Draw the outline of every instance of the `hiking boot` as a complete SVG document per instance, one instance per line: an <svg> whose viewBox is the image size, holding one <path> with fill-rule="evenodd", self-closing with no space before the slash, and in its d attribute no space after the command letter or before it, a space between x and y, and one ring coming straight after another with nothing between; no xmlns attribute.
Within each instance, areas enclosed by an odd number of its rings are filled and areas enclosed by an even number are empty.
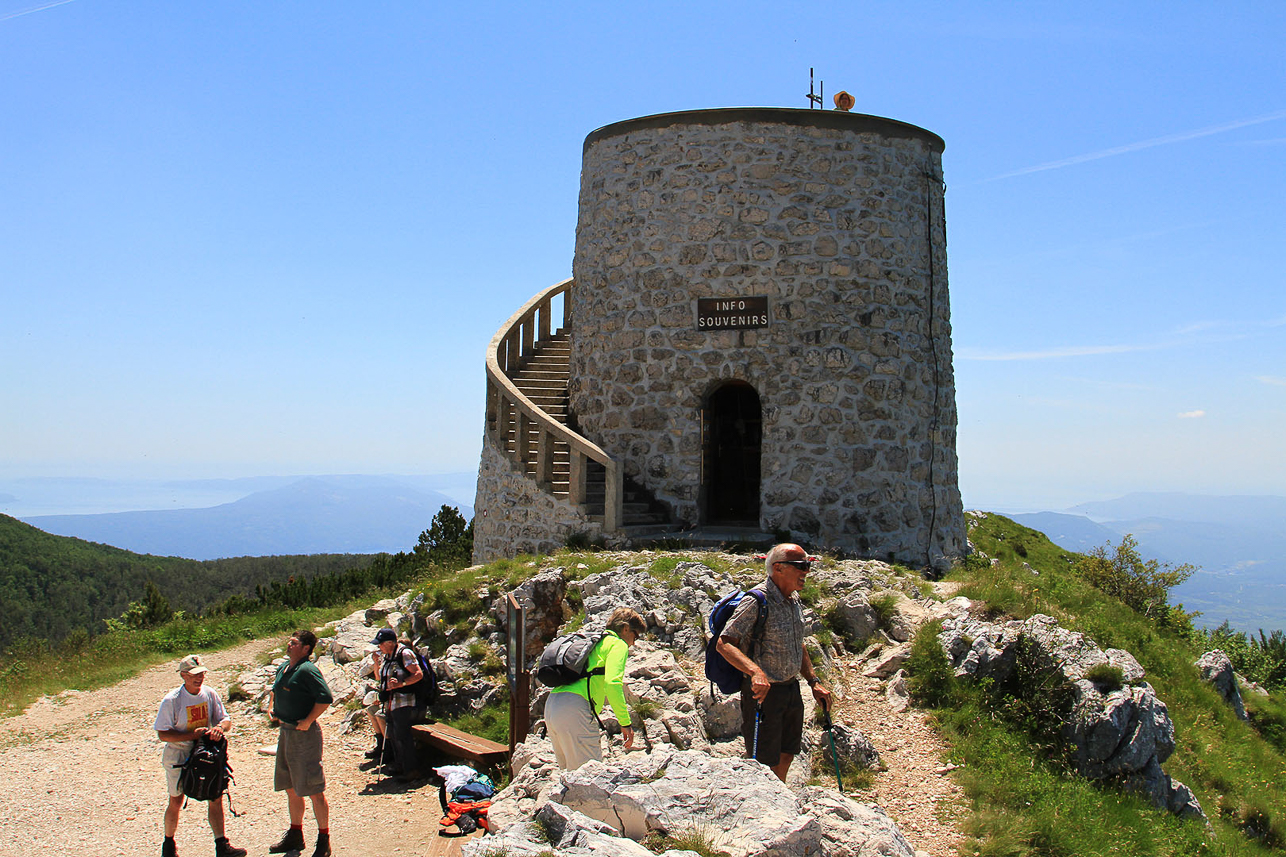
<svg viewBox="0 0 1286 857"><path fill-rule="evenodd" d="M302 830L297 830L291 827L285 834L281 840L269 847L269 853L284 853L294 851L301 851L305 846L304 836Z"/></svg>
<svg viewBox="0 0 1286 857"><path fill-rule="evenodd" d="M377 740L376 746L364 753L365 758L370 759L378 759L383 754L384 750L382 741Z"/></svg>
<svg viewBox="0 0 1286 857"><path fill-rule="evenodd" d="M177 857L177 849L176 844L173 838L166 838L163 840L162 853L162 857Z"/></svg>
<svg viewBox="0 0 1286 857"><path fill-rule="evenodd" d="M222 837L215 840L216 849L215 853L216 857L246 857L247 853L246 849L233 846L226 837Z"/></svg>
<svg viewBox="0 0 1286 857"><path fill-rule="evenodd" d="M311 857L331 857L332 853L329 836L328 834L319 834L315 848Z"/></svg>

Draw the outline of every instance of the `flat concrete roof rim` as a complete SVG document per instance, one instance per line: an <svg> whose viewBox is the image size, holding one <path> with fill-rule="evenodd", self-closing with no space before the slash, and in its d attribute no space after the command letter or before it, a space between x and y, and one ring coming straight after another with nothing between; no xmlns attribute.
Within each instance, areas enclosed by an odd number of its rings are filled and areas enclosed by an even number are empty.
<svg viewBox="0 0 1286 857"><path fill-rule="evenodd" d="M941 154L945 148L945 141L937 135L923 128L896 120L870 115L818 109L794 108L734 107L679 111L645 116L616 122L596 129L585 138L583 153L593 144L606 138L623 135L634 131L682 125L711 125L753 122L848 130L856 133L873 132L884 136L919 139L927 144L935 152Z"/></svg>

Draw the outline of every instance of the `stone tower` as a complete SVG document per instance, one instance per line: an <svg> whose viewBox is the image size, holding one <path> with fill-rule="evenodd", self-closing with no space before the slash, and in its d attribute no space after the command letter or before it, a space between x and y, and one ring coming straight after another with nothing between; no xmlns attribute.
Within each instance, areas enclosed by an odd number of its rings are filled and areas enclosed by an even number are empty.
<svg viewBox="0 0 1286 857"><path fill-rule="evenodd" d="M664 518L660 528L736 527L790 534L803 544L928 566L965 552L965 530L957 479L956 419L946 264L940 137L915 126L876 117L820 110L736 108L662 114L616 123L593 132L585 141L573 279L539 295L499 333L489 354L488 438L480 471L475 557L481 560L559 545L574 531L623 542L645 531L630 520L630 500ZM542 349L566 361L561 416L543 424L520 384L543 359ZM554 332L549 299L562 294L564 325Z"/></svg>

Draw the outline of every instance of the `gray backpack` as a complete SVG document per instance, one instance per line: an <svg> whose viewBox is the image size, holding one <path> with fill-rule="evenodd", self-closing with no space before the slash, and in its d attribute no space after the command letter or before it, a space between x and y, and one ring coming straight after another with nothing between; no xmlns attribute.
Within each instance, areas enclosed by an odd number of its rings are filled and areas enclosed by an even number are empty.
<svg viewBox="0 0 1286 857"><path fill-rule="evenodd" d="M604 670L600 667L593 670L587 668L591 652L606 635L604 632L590 633L578 631L556 638L545 648L538 662L536 676L541 683L551 688L558 688L586 678L592 674L603 674Z"/></svg>

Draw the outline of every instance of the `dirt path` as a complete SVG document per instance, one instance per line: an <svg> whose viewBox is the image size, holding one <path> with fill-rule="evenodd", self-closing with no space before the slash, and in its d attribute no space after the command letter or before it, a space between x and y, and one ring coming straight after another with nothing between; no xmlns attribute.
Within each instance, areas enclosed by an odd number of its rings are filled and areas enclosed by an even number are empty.
<svg viewBox="0 0 1286 857"><path fill-rule="evenodd" d="M960 788L951 777L946 759L947 748L921 711L912 708L895 713L886 701L882 682L861 676L858 667L840 661L846 698L835 706L835 720L857 728L875 747L888 769L877 774L870 789L846 790L849 796L861 802L878 804L894 819L913 848L932 857L956 857L962 838L959 828L967 803Z"/></svg>
<svg viewBox="0 0 1286 857"><path fill-rule="evenodd" d="M152 727L161 697L179 683L174 664L164 664L110 687L90 692L71 692L39 701L20 716L0 721L0 855L73 854L85 857L130 857L159 853L165 796L159 745ZM421 783L419 789L362 794L375 779L357 768L370 741L366 734L338 737L327 727L325 755L335 854L356 857L403 855L450 857L459 853L459 841L437 837L439 809L436 789ZM284 796L272 790L273 757L259 753L258 748L275 745L275 731L258 718L234 713L230 750L236 781L232 791L234 808L244 817L227 819L232 842L262 856L288 825ZM281 641L257 641L202 657L211 670L209 681L225 698L228 683L264 652L279 646ZM183 812L176 839L181 855L209 855L212 844L203 806L192 802ZM315 828L310 811L304 827L311 846Z"/></svg>
<svg viewBox="0 0 1286 857"><path fill-rule="evenodd" d="M45 853L69 853L91 857L133 857L158 852L165 799L159 746L151 727L161 698L179 682L173 664L163 664L111 687L91 692L69 692L37 702L23 715L0 721L0 857ZM960 838L958 823L964 802L959 789L945 771L944 746L918 711L891 712L878 681L862 678L855 667L839 664L847 697L836 706L836 719L859 729L877 748L889 769L877 775L872 788L848 793L858 801L878 803L895 819L914 848L932 857L954 857ZM347 857L388 857L392 855L453 857L459 853L459 841L437 837L439 810L436 789L422 783L408 791L372 790L373 776L358 769L371 740L365 732L342 737L326 727L326 764L335 853ZM284 797L272 790L273 758L258 751L275 744L275 733L262 718L234 712L230 762L235 770L234 807L244 816L229 819L228 831L233 842L261 856L287 825ZM281 641L258 641L202 657L213 673L208 681L225 697L228 683ZM182 855L209 854L212 847L203 807L193 804L184 810L176 840ZM310 842L315 829L310 813L304 825ZM332 711L322 726L340 715Z"/></svg>

